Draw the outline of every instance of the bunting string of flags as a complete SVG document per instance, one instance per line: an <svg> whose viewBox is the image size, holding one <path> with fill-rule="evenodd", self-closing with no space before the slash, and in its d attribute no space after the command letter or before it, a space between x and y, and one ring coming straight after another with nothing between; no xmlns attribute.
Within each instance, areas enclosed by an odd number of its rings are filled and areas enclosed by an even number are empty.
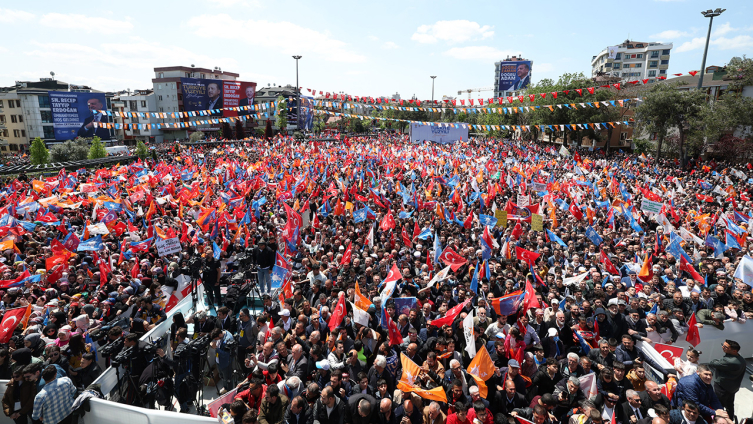
<svg viewBox="0 0 753 424"><path fill-rule="evenodd" d="M529 125L481 125L462 123L429 122L392 118L386 118L328 111L314 110L314 114L327 115L331 115L340 117L382 121L403 122L443 127L463 128L485 130L511 130L530 131L532 127L538 129L539 131L548 129L554 131L577 130L594 129L598 130L612 128L622 125L627 126L634 125L636 121L618 121L591 123Z"/></svg>
<svg viewBox="0 0 753 424"><path fill-rule="evenodd" d="M528 93L524 95L500 97L484 99L480 98L476 100L481 107L485 102L488 104L496 103L500 105L505 104L513 104L516 100L522 103L527 99L532 102L539 98L544 98L550 96L556 99L558 95L563 94L567 95L574 92L581 96L585 94L594 94L596 90L600 88L622 90L627 84L632 85L649 85L649 79L640 79L623 83L607 84L596 86L567 90L539 93ZM343 94L324 92L320 90L318 95L323 96L327 99L331 98L334 100L352 100L358 103L370 104L391 103L398 103L402 105L406 102L412 104L415 102L420 107L422 100L406 100L388 99L379 97L361 96L352 96L347 94ZM433 103L439 105L452 103L455 107L458 101L465 106L465 99L443 100L435 100ZM316 89L306 88L306 91L313 96L317 95ZM698 71L689 71L688 74L694 76L698 74ZM656 80L666 80L667 76L658 76ZM474 106L474 99L468 99L469 105ZM682 76L682 73L677 73L672 76ZM431 103L428 99L425 103Z"/></svg>

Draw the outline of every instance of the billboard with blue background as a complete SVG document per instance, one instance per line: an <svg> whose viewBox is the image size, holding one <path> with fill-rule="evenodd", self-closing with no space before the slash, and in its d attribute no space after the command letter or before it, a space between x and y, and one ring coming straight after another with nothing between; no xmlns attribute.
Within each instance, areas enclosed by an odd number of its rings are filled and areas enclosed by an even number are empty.
<svg viewBox="0 0 753 424"><path fill-rule="evenodd" d="M95 127L95 123L105 124L111 122L111 118L105 113L101 113L107 109L105 93L61 92L50 91L49 96L55 139L59 141L71 140L80 137L92 137L97 136L104 140L111 139L110 130L101 126Z"/></svg>
<svg viewBox="0 0 753 424"><path fill-rule="evenodd" d="M460 125L456 128L454 124L451 126L427 125L419 123L410 123L410 132L411 142L416 143L424 141L430 141L441 144L450 144L460 140L468 141L468 128Z"/></svg>
<svg viewBox="0 0 753 424"><path fill-rule="evenodd" d="M500 63L499 83L498 91L515 91L527 88L531 81L531 61L504 61Z"/></svg>

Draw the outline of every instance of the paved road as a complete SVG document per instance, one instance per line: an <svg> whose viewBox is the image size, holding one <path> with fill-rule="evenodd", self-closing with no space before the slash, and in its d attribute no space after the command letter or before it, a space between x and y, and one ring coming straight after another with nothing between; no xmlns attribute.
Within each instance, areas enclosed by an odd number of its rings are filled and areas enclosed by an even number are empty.
<svg viewBox="0 0 753 424"><path fill-rule="evenodd" d="M736 414L739 419L753 417L753 383L749 380L749 374L744 377L742 385L740 390L737 394L735 400L735 406ZM753 359L748 359L747 361L749 366L753 365Z"/></svg>

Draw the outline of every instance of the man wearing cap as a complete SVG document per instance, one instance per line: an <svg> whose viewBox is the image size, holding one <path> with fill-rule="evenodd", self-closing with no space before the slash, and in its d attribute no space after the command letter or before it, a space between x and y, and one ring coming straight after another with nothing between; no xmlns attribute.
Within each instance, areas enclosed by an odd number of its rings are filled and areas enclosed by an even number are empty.
<svg viewBox="0 0 753 424"><path fill-rule="evenodd" d="M637 279L637 272L631 269L629 270L628 271L628 276L621 279L621 283L625 286L625 288L635 287L638 282Z"/></svg>
<svg viewBox="0 0 753 424"><path fill-rule="evenodd" d="M526 397L527 391L527 383L520 373L520 365L518 361L514 359L510 359L507 364L507 367L500 368L497 374L503 378L507 381L511 381L515 384L515 388L517 392Z"/></svg>

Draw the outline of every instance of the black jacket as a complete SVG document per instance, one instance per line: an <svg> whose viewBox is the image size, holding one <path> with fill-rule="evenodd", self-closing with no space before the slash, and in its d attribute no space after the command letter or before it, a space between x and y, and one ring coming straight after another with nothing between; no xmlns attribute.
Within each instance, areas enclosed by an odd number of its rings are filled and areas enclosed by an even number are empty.
<svg viewBox="0 0 753 424"><path fill-rule="evenodd" d="M635 415L633 410L627 400L621 404L614 407L617 414L617 421L626 424L630 423L630 417ZM642 406L638 408L642 416L639 418L644 418L648 416L647 412L647 408Z"/></svg>
<svg viewBox="0 0 753 424"><path fill-rule="evenodd" d="M254 261L260 268L265 269L271 269L275 263L275 252L267 246L263 249L258 248L254 249L253 254Z"/></svg>
<svg viewBox="0 0 753 424"><path fill-rule="evenodd" d="M524 396L520 393L516 392L512 400L508 400L506 392L504 391L497 391L494 396L490 408L493 414L502 413L507 416L516 409L524 408L529 405Z"/></svg>
<svg viewBox="0 0 753 424"><path fill-rule="evenodd" d="M335 404L330 414L328 416L326 406L319 399L315 404L313 414L314 419L313 424L343 424L348 422L348 415L346 403L335 396Z"/></svg>
<svg viewBox="0 0 753 424"><path fill-rule="evenodd" d="M288 403L287 408L285 412L284 419L287 424L313 424L314 420L313 409L309 407L308 403L304 402L303 410L297 416L291 412L292 401Z"/></svg>

